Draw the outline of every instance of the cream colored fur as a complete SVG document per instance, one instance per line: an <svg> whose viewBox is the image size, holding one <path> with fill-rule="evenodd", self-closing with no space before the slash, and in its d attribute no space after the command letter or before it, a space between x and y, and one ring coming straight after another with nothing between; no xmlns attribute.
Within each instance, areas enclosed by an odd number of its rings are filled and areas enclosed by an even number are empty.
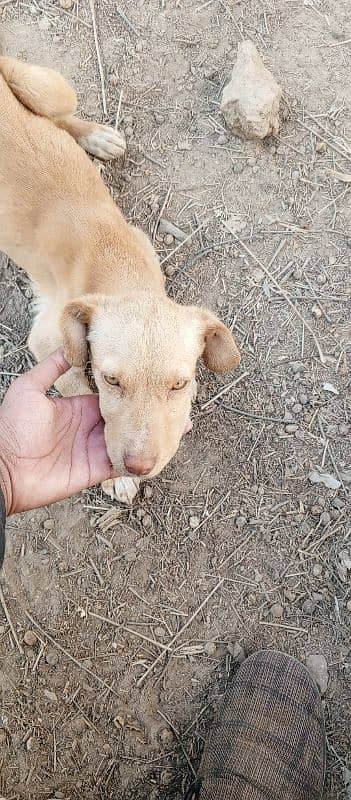
<svg viewBox="0 0 351 800"><path fill-rule="evenodd" d="M111 461L121 478L104 485L105 490L122 501L130 503L137 490L139 474L156 475L176 452L181 438L188 426L197 359L202 355L209 369L220 372L230 371L240 363L240 355L230 331L208 310L178 305L167 297L157 256L148 238L138 229L128 224L115 204L94 166L82 148L101 158L114 158L124 154L125 144L121 134L109 128L74 117L76 98L74 90L54 71L3 57L0 61L0 248L30 275L39 303L39 309L29 337L29 346L39 361L63 343L66 356L73 368L57 382L57 388L65 395L89 393L85 367L90 356L105 428L106 444ZM118 385L110 385L111 376Z"/></svg>

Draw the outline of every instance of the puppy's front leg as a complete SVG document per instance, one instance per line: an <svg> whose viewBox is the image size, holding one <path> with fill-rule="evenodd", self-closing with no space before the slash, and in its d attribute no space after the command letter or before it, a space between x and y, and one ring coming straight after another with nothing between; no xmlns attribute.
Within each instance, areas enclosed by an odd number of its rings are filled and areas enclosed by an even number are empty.
<svg viewBox="0 0 351 800"><path fill-rule="evenodd" d="M126 143L123 134L111 127L98 124L98 123L86 121L72 115L54 121L57 126L67 131L83 149L90 154L102 160L112 160L124 156L126 149Z"/></svg>

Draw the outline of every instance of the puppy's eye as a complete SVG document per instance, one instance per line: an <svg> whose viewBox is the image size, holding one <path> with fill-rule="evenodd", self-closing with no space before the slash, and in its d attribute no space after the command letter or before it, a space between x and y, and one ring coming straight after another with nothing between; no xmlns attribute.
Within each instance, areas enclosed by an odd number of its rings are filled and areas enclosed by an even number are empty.
<svg viewBox="0 0 351 800"><path fill-rule="evenodd" d="M176 390L177 391L183 389L187 385L188 381L179 379L180 380L175 381L172 386L172 390Z"/></svg>
<svg viewBox="0 0 351 800"><path fill-rule="evenodd" d="M119 380L117 376L109 375L103 375L103 377L106 383L110 384L108 385L119 387L120 385Z"/></svg>

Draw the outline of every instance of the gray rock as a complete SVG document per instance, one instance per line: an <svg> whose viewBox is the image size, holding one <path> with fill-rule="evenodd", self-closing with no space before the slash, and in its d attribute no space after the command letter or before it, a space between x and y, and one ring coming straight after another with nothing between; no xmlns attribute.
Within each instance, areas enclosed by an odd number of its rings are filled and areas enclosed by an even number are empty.
<svg viewBox="0 0 351 800"><path fill-rule="evenodd" d="M245 138L262 139L270 135L276 135L279 130L279 106L282 93L282 89L276 82L271 74L265 67L253 43L248 40L238 44L237 60L233 68L231 80L223 90L221 108L227 124L235 133Z"/></svg>
<svg viewBox="0 0 351 800"><path fill-rule="evenodd" d="M327 662L325 658L322 654L308 656L306 662L306 666L311 676L316 683L322 695L326 692L328 684L328 673Z"/></svg>

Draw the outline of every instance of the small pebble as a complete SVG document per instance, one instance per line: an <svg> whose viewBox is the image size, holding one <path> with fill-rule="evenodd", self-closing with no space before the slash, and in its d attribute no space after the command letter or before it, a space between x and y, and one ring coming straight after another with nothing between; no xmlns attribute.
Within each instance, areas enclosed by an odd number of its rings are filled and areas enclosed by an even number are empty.
<svg viewBox="0 0 351 800"><path fill-rule="evenodd" d="M79 715L72 720L71 726L72 728L75 733L79 734L83 733L86 728L86 722L83 716Z"/></svg>
<svg viewBox="0 0 351 800"><path fill-rule="evenodd" d="M48 651L45 658L47 664L51 666L53 666L57 665L58 661L58 655L56 651L54 650L48 650Z"/></svg>
<svg viewBox="0 0 351 800"><path fill-rule="evenodd" d="M245 659L245 652L243 647L237 642L233 643L228 643L227 647L229 652L232 656L234 661L239 664L243 663Z"/></svg>
<svg viewBox="0 0 351 800"><path fill-rule="evenodd" d="M321 515L320 518L320 522L322 526L326 526L330 524L331 520L330 514L328 512L324 511Z"/></svg>
<svg viewBox="0 0 351 800"><path fill-rule="evenodd" d="M165 631L161 626L157 626L154 630L154 634L156 638L160 638L162 639L165 635Z"/></svg>
<svg viewBox="0 0 351 800"><path fill-rule="evenodd" d="M301 280L302 276L302 270L298 268L297 267L294 271L293 276L295 280Z"/></svg>
<svg viewBox="0 0 351 800"><path fill-rule="evenodd" d="M35 633L31 630L30 629L26 631L24 635L23 640L26 645L30 647L34 647L36 645L37 641L37 637Z"/></svg>
<svg viewBox="0 0 351 800"><path fill-rule="evenodd" d="M316 143L315 149L318 154L323 154L326 152L327 148L326 142L320 141Z"/></svg>
<svg viewBox="0 0 351 800"><path fill-rule="evenodd" d="M38 21L38 25L39 29L45 32L49 30L51 26L50 23L50 22L47 17L43 16L41 17L40 17Z"/></svg>
<svg viewBox="0 0 351 800"><path fill-rule="evenodd" d="M327 279L324 273L320 273L317 277L317 282L319 285L323 285L325 284Z"/></svg>
<svg viewBox="0 0 351 800"><path fill-rule="evenodd" d="M247 598L249 606L255 606L257 602L257 597L254 593L250 593Z"/></svg>
<svg viewBox="0 0 351 800"><path fill-rule="evenodd" d="M325 657L321 654L319 655L312 655L307 658L306 662L306 666L312 677L314 679L318 686L322 695L326 692L328 684L328 674L327 663Z"/></svg>
<svg viewBox="0 0 351 800"><path fill-rule="evenodd" d="M271 614L274 619L279 619L283 617L284 610L283 609L282 605L278 603L276 603L271 606L270 611Z"/></svg>
<svg viewBox="0 0 351 800"><path fill-rule="evenodd" d="M136 561L137 555L136 550L131 550L127 552L124 557L126 562L128 563L132 563Z"/></svg>
<svg viewBox="0 0 351 800"><path fill-rule="evenodd" d="M160 125L164 123L165 122L165 118L164 115L158 112L154 112L154 118L156 123Z"/></svg>
<svg viewBox="0 0 351 800"><path fill-rule="evenodd" d="M144 494L146 499L151 499L153 496L153 490L152 486L147 485L146 487L145 485Z"/></svg>
<svg viewBox="0 0 351 800"><path fill-rule="evenodd" d="M322 316L322 312L320 308L316 303L312 308L312 312L313 316L317 319L320 319Z"/></svg>
<svg viewBox="0 0 351 800"><path fill-rule="evenodd" d="M290 434L291 433L295 433L298 429L298 425L296 424L287 424L285 427L285 429L286 433Z"/></svg>
<svg viewBox="0 0 351 800"><path fill-rule="evenodd" d="M308 614L312 614L314 612L315 608L315 603L310 599L306 599L303 603L302 608L304 612Z"/></svg>
<svg viewBox="0 0 351 800"><path fill-rule="evenodd" d="M173 739L173 734L171 730L167 728L165 728L160 731L159 736L160 739L163 745L168 746L172 745Z"/></svg>
<svg viewBox="0 0 351 800"><path fill-rule="evenodd" d="M200 519L198 516L194 515L189 518L189 525L192 529L196 529L199 525L200 523Z"/></svg>
<svg viewBox="0 0 351 800"><path fill-rule="evenodd" d="M210 641L205 643L204 648L205 653L210 656L214 656L216 652L216 646L215 642Z"/></svg>
<svg viewBox="0 0 351 800"><path fill-rule="evenodd" d="M171 265L167 265L165 269L165 273L167 277L172 277L175 273L175 267Z"/></svg>
<svg viewBox="0 0 351 800"><path fill-rule="evenodd" d="M235 521L236 526L239 528L243 528L245 525L247 521L247 518L244 516L238 516Z"/></svg>
<svg viewBox="0 0 351 800"><path fill-rule="evenodd" d="M320 516L323 512L323 508L319 505L313 505L311 508L311 515L314 517L320 517Z"/></svg>
<svg viewBox="0 0 351 800"><path fill-rule="evenodd" d="M218 138L217 140L217 144L222 145L224 145L228 143L228 137L223 133L221 133Z"/></svg>
<svg viewBox="0 0 351 800"><path fill-rule="evenodd" d="M306 405L308 402L308 398L306 394L303 393L299 395L299 400L301 405Z"/></svg>
<svg viewBox="0 0 351 800"><path fill-rule="evenodd" d="M173 236L169 233L165 235L163 240L166 245L169 246L173 244L174 242Z"/></svg>
<svg viewBox="0 0 351 800"><path fill-rule="evenodd" d="M344 503L342 499L338 497L336 497L331 500L331 506L335 509L340 510L344 507Z"/></svg>
<svg viewBox="0 0 351 800"><path fill-rule="evenodd" d="M57 703L58 699L56 693L46 689L44 689L43 694L46 699L51 703Z"/></svg>
<svg viewBox="0 0 351 800"><path fill-rule="evenodd" d="M123 715L119 714L118 714L114 717L113 722L114 726L118 729L123 729L125 726L125 719Z"/></svg>
<svg viewBox="0 0 351 800"><path fill-rule="evenodd" d="M243 171L244 167L242 163L241 162L237 162L233 165L232 170L234 174L239 174Z"/></svg>
<svg viewBox="0 0 351 800"><path fill-rule="evenodd" d="M2 727L0 730L0 745L6 743L7 739L7 735L5 730Z"/></svg>
<svg viewBox="0 0 351 800"><path fill-rule="evenodd" d="M134 122L134 119L132 115L127 115L123 117L123 124L126 126L132 126Z"/></svg>
<svg viewBox="0 0 351 800"><path fill-rule="evenodd" d="M145 529L150 528L152 524L152 518L150 514L145 514L142 519L142 524Z"/></svg>
<svg viewBox="0 0 351 800"><path fill-rule="evenodd" d="M304 365L300 362L294 362L291 364L292 372L295 374L302 372L304 369Z"/></svg>
<svg viewBox="0 0 351 800"><path fill-rule="evenodd" d="M302 405L299 403L295 403L292 407L292 412L295 414L299 414L302 410Z"/></svg>
<svg viewBox="0 0 351 800"><path fill-rule="evenodd" d="M289 602L294 602L296 598L296 593L290 589L285 589L284 592L284 594L286 598Z"/></svg>
<svg viewBox="0 0 351 800"><path fill-rule="evenodd" d="M165 786L169 785L173 782L174 776L174 774L169 770L163 770L161 773L160 778L160 782L161 786Z"/></svg>
<svg viewBox="0 0 351 800"><path fill-rule="evenodd" d="M146 511L141 507L140 507L136 509L136 516L138 520L142 520L146 513Z"/></svg>
<svg viewBox="0 0 351 800"><path fill-rule="evenodd" d="M127 126L124 130L125 136L128 138L132 138L134 134L134 131L132 127L131 126Z"/></svg>
<svg viewBox="0 0 351 800"><path fill-rule="evenodd" d="M321 565L319 564L315 564L312 571L314 577L319 577L322 575L323 569Z"/></svg>
<svg viewBox="0 0 351 800"><path fill-rule="evenodd" d="M52 518L48 518L50 519L45 520L43 524L43 528L46 530L50 531L53 530L55 524L53 519Z"/></svg>
<svg viewBox="0 0 351 800"><path fill-rule="evenodd" d="M182 140L178 142L178 150L181 151L188 151L191 149L191 145L189 141L187 140Z"/></svg>

